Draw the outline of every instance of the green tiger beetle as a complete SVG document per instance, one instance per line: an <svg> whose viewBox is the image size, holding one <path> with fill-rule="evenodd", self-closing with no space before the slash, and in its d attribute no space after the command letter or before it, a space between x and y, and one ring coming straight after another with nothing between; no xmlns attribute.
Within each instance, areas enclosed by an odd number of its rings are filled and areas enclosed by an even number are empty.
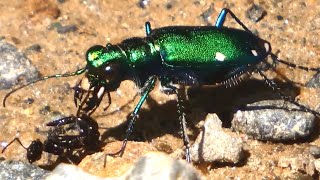
<svg viewBox="0 0 320 180"><path fill-rule="evenodd" d="M96 45L90 48L86 54L86 66L72 73L47 76L21 86L13 90L6 95L3 101L4 106L7 98L15 91L36 82L55 77L65 77L79 75L84 73L88 79L90 84L90 90L93 89L95 97L88 101L90 105L87 111L92 111L99 106L104 94L107 93L110 101L110 91L115 91L123 80L133 80L141 90L141 97L138 103L132 112L131 117L121 149L112 155L122 155L127 143L129 137L142 106L149 94L154 88L157 79L160 81L163 92L178 95L178 110L184 144L186 149L186 161L191 161L189 150L189 141L186 131L186 121L181 98L178 94L179 86L197 86L219 84L229 84L234 81L242 75L248 73L258 72L264 80L267 85L284 100L293 103L302 110L313 114L320 117L319 113L299 103L292 98L282 93L280 89L274 81L267 78L258 64L263 63L267 63L266 59L269 55L274 62L282 63L290 67L302 69L308 71L315 71L319 72L320 68L309 68L293 64L282 60L272 53L270 43L256 36L228 9L223 9L220 13L214 26L174 26L164 27L157 29L152 29L149 22L145 22L146 37L135 37L127 39L116 45L108 44L106 46ZM225 21L227 14L230 14L235 21L243 28L243 30L225 27L223 25ZM75 102L81 100L82 94L82 89L79 84L74 96Z"/></svg>

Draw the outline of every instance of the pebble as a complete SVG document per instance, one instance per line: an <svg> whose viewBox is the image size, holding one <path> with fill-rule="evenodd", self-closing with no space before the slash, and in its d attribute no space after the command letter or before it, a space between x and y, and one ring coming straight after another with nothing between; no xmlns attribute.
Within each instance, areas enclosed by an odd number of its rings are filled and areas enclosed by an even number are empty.
<svg viewBox="0 0 320 180"><path fill-rule="evenodd" d="M122 141L116 141L107 143L104 148L104 152L100 152L92 154L87 156L82 160L78 166L93 174L103 177L117 177L123 175L126 171L127 173L134 162L135 162L142 156L149 152L156 151L158 150L149 143L129 141L127 145L123 155L121 157L117 156L105 156L111 153L116 152L120 149L122 145Z"/></svg>
<svg viewBox="0 0 320 180"><path fill-rule="evenodd" d="M278 166L284 168L290 168L292 171L297 172L304 172L309 175L312 176L315 174L316 167L316 163L314 158L306 153L301 153L301 154L289 157L287 156L279 157Z"/></svg>
<svg viewBox="0 0 320 180"><path fill-rule="evenodd" d="M316 159L314 162L315 169L319 172L320 172L320 159Z"/></svg>
<svg viewBox="0 0 320 180"><path fill-rule="evenodd" d="M169 180L181 180L179 179L188 180L199 180L204 179L203 175L198 172L192 165L182 160L178 160L174 159L163 153L157 152L151 152L139 158L137 162L123 175L118 177L114 177L104 178L92 175L83 171L82 169L78 167L73 165L61 164L56 167L52 173L50 173L46 180L60 179L61 180L65 179L90 180L149 180L151 179L156 180L160 180L164 179Z"/></svg>
<svg viewBox="0 0 320 180"><path fill-rule="evenodd" d="M213 14L215 10L214 9L214 3L211 3L208 9L201 14L201 16L205 22L209 25L212 25L211 18L211 17Z"/></svg>
<svg viewBox="0 0 320 180"><path fill-rule="evenodd" d="M128 180L147 180L152 179L181 180L198 180L203 179L201 174L190 164L183 160L178 160L174 159L163 153L153 152L154 153L149 153L142 157L138 160L130 171L125 175L123 179Z"/></svg>
<svg viewBox="0 0 320 180"><path fill-rule="evenodd" d="M236 163L240 161L243 155L243 143L242 139L228 129L223 129L221 121L216 114L208 114L204 123L202 130L199 135L196 139L194 144L190 147L190 152L192 160L198 162L213 162L215 161Z"/></svg>
<svg viewBox="0 0 320 180"><path fill-rule="evenodd" d="M16 161L1 161L0 164L0 179L5 180L12 180L23 179L34 180L43 179L44 177L49 171L44 170L40 168L39 167L26 162Z"/></svg>
<svg viewBox="0 0 320 180"><path fill-rule="evenodd" d="M140 0L138 4L140 6L138 7L145 8L149 5L151 0Z"/></svg>
<svg viewBox="0 0 320 180"><path fill-rule="evenodd" d="M267 13L261 6L254 4L246 11L246 17L255 22L258 22L263 19L263 17L267 15Z"/></svg>
<svg viewBox="0 0 320 180"><path fill-rule="evenodd" d="M320 72L316 73L306 84L306 87L313 88L320 88Z"/></svg>
<svg viewBox="0 0 320 180"><path fill-rule="evenodd" d="M70 32L74 32L78 30L78 27L75 25L64 25L66 26L61 25L58 21L57 23L53 23L49 28L50 29L56 28L57 32L60 34L65 34Z"/></svg>
<svg viewBox="0 0 320 180"><path fill-rule="evenodd" d="M310 113L298 110L296 111L288 109L291 108L298 109L290 103L285 104L283 100L267 100L265 101L261 101L250 104L247 105L244 110L238 110L234 117L232 121L232 128L236 130L244 133L250 136L255 139L261 140L280 141L287 141L301 139L309 136L313 129L314 129L316 117Z"/></svg>
<svg viewBox="0 0 320 180"><path fill-rule="evenodd" d="M38 78L39 77L39 73L34 66L33 66L28 58L14 46L10 44L3 40L1 40L0 43L0 57L1 61L0 68L0 90L4 89L8 89L17 84L22 80L29 82Z"/></svg>
<svg viewBox="0 0 320 180"><path fill-rule="evenodd" d="M26 52L41 52L42 47L40 47L42 46L38 44L34 44L32 45L27 48L26 47Z"/></svg>
<svg viewBox="0 0 320 180"><path fill-rule="evenodd" d="M309 151L312 156L317 159L320 158L320 147L318 146L313 145L309 147Z"/></svg>

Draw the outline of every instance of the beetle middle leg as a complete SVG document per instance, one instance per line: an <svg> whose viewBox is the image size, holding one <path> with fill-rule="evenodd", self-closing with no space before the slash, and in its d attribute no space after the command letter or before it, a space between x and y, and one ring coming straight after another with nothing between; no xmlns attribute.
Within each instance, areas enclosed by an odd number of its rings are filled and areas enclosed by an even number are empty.
<svg viewBox="0 0 320 180"><path fill-rule="evenodd" d="M189 162L191 162L190 148L190 142L189 138L187 134L187 126L185 110L184 103L185 105L185 93L180 91L184 91L186 89L184 88L176 87L175 85L170 82L169 83L165 77L161 77L160 79L161 83L161 91L165 93L166 94L175 94L177 97L177 111L179 115L180 127L181 132L182 134L182 138L184 143L185 149L186 147L185 152L186 160Z"/></svg>

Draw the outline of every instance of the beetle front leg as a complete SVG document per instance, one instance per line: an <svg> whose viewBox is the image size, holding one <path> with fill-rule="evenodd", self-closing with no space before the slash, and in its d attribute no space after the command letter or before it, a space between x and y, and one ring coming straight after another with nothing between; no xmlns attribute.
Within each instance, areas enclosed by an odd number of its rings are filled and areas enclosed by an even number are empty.
<svg viewBox="0 0 320 180"><path fill-rule="evenodd" d="M76 107L78 107L78 106L80 103L83 97L84 91L86 91L82 88L81 83L82 85L82 79L71 89L74 89L74 102Z"/></svg>

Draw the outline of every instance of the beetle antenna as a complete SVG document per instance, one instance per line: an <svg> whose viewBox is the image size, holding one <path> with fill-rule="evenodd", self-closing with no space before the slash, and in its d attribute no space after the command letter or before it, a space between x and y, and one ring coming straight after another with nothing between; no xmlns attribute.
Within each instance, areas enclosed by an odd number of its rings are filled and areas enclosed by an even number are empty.
<svg viewBox="0 0 320 180"><path fill-rule="evenodd" d="M270 54L270 55L274 62L275 61L276 61L286 65L290 67L301 69L307 71L311 71L320 72L320 68L309 68L304 66L296 65L296 64L285 61L278 58L275 54L271 53Z"/></svg>
<svg viewBox="0 0 320 180"><path fill-rule="evenodd" d="M58 74L49 76L45 76L43 77L30 82L22 85L16 88L11 90L10 92L6 94L3 100L3 107L7 106L6 105L5 102L6 104L6 99L12 94L21 89L25 87L38 82L41 81L52 78L54 78L67 77L79 75L85 72L86 68L86 67L82 68L77 70L77 71L70 73L62 74Z"/></svg>
<svg viewBox="0 0 320 180"><path fill-rule="evenodd" d="M259 74L264 80L267 85L275 92L278 93L278 94L281 98L282 99L291 103L295 105L300 108L301 108L301 110L311 113L316 116L319 117L320 117L320 113L307 107L307 106L301 104L294 100L293 98L282 93L280 88L278 86L273 80L269 79L268 78L260 69L257 69L257 70Z"/></svg>

